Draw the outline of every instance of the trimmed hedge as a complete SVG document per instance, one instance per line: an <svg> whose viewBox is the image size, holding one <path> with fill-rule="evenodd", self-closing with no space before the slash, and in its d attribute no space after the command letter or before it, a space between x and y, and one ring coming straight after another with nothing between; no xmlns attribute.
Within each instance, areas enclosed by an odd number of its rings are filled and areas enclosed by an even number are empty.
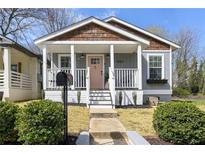
<svg viewBox="0 0 205 154"><path fill-rule="evenodd" d="M58 144L62 141L63 137L64 120L63 111L63 105L58 103L47 100L43 100L41 101L34 101L31 103L27 105L17 114L16 127L18 131L19 139L20 142L23 142L23 144Z"/></svg>
<svg viewBox="0 0 205 154"><path fill-rule="evenodd" d="M18 107L13 104L9 102L0 102L0 144L7 144L16 142L18 137L17 132L15 129L15 127L16 115L18 111Z"/></svg>
<svg viewBox="0 0 205 154"><path fill-rule="evenodd" d="M185 103L174 102L170 102L172 103L167 103L159 105L155 111L154 110L153 125L155 130L159 136L161 138L166 141L176 144L204 144L205 142L205 113L199 109L194 105L190 103L184 102Z"/></svg>

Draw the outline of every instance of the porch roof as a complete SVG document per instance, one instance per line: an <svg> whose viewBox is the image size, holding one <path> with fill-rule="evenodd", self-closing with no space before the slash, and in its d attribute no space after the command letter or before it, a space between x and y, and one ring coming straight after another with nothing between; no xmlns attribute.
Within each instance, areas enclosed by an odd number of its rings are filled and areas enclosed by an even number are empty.
<svg viewBox="0 0 205 154"><path fill-rule="evenodd" d="M90 44L87 43L83 44L75 44L74 47L75 53L96 53L94 54L103 53L110 53L110 44ZM123 44L116 44L114 45L115 53L136 53L138 44L136 43L125 43ZM71 45L74 45L72 44L47 44L47 50L48 52L57 53L70 53Z"/></svg>

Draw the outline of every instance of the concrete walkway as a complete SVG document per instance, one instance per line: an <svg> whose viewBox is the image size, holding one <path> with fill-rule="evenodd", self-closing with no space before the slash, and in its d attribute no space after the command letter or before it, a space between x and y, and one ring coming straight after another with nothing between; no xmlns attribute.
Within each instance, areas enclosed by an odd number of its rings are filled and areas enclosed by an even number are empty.
<svg viewBox="0 0 205 154"><path fill-rule="evenodd" d="M129 145L149 145L149 143L140 135L137 132L133 131L126 131L126 130L122 124L117 118L117 112L112 109L99 109L94 108L90 109L90 119L89 132L81 132L76 143L78 145Z"/></svg>
<svg viewBox="0 0 205 154"><path fill-rule="evenodd" d="M93 145L107 145L105 144L112 145L125 145L129 144L128 139L126 132L126 130L119 120L117 118L117 112L112 109L96 109L92 108L91 110L90 108L90 127L89 131L90 135L90 144Z"/></svg>

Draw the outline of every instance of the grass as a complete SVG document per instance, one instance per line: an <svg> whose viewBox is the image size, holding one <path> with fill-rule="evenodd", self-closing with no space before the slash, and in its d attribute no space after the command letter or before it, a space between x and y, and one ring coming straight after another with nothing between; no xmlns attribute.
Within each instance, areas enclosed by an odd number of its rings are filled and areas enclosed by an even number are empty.
<svg viewBox="0 0 205 154"><path fill-rule="evenodd" d="M127 109L116 109L118 113L119 116L118 117L119 119L128 131L135 131L142 135L143 136L156 136L156 134L153 128L152 123L153 116L154 110L154 108L143 108L145 109L139 108L141 109L137 108L130 109L131 108Z"/></svg>
<svg viewBox="0 0 205 154"><path fill-rule="evenodd" d="M68 117L69 121L68 124L69 134L74 136L78 135L81 131L88 131L89 121L89 111L86 107L74 106L69 106L68 109L69 116Z"/></svg>
<svg viewBox="0 0 205 154"><path fill-rule="evenodd" d="M196 100L192 100L192 103L196 105L197 107L203 111L205 111L205 99L194 99Z"/></svg>

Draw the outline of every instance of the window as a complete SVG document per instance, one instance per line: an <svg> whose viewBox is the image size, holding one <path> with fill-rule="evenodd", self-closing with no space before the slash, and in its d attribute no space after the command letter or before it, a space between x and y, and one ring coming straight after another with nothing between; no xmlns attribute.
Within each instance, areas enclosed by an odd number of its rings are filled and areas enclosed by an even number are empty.
<svg viewBox="0 0 205 154"><path fill-rule="evenodd" d="M91 64L100 64L100 59L98 58L92 58L91 60Z"/></svg>
<svg viewBox="0 0 205 154"><path fill-rule="evenodd" d="M59 67L62 68L70 68L71 64L70 57L69 55L59 55Z"/></svg>
<svg viewBox="0 0 205 154"><path fill-rule="evenodd" d="M17 72L18 71L18 67L17 64L11 64L11 71Z"/></svg>
<svg viewBox="0 0 205 154"><path fill-rule="evenodd" d="M148 74L148 78L151 79L162 79L163 77L163 56L161 55L149 55L149 63Z"/></svg>

